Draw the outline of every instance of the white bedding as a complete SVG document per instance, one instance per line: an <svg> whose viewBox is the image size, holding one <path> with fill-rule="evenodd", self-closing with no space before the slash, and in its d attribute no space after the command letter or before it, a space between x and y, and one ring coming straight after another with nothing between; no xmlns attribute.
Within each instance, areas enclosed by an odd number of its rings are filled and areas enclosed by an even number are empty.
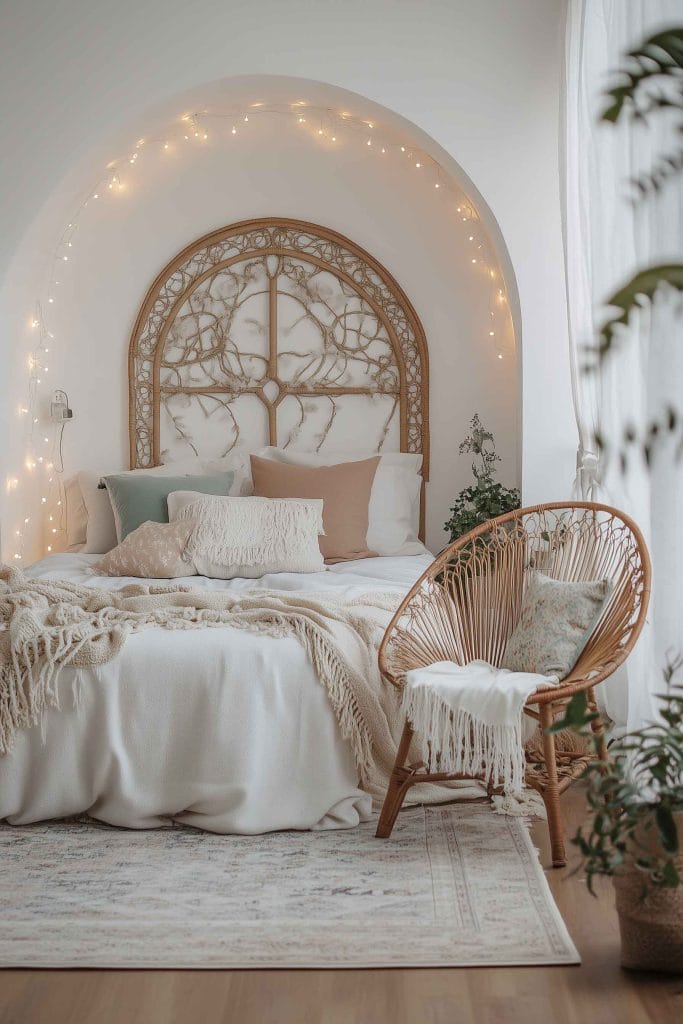
<svg viewBox="0 0 683 1024"><path fill-rule="evenodd" d="M59 684L61 710L48 710L43 727L20 732L12 752L0 760L0 819L19 824L86 812L110 824L138 828L155 827L177 821L214 832L251 834L280 829L319 829L351 827L371 815L371 798L360 790L350 748L341 737L329 700L302 648L295 639L258 636L227 627L192 631L148 630L130 637L118 657L97 669L63 670ZM256 589L369 591L394 589L404 594L432 561L426 550L423 555L375 558L337 564L318 574L270 574L259 580L241 579L226 581L195 576L175 581L194 587L237 590ZM93 576L88 570L99 555L61 554L45 558L29 569L30 576L59 578L111 589L133 583L158 581Z"/></svg>

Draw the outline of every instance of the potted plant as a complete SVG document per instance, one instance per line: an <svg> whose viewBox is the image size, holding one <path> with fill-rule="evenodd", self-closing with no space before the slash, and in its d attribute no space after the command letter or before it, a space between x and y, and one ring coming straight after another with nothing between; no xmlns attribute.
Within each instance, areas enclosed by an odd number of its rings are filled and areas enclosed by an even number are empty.
<svg viewBox="0 0 683 1024"><path fill-rule="evenodd" d="M599 874L613 878L620 926L623 966L630 969L683 972L683 685L673 683L673 677L683 663L683 658L666 666L667 692L659 696L659 720L627 734L610 744L610 761L593 760L585 770L589 816L572 840L580 851L590 893L594 893L593 882ZM585 691L579 693L569 702L564 717L552 726L553 733L569 728L584 736L593 735L587 727L596 714L589 712Z"/></svg>
<svg viewBox="0 0 683 1024"><path fill-rule="evenodd" d="M515 488L506 488L495 480L496 464L501 461L495 450L494 435L482 425L479 415L475 413L470 424L470 434L459 444L459 453L473 454L472 471L475 482L460 492L451 510L451 517L445 524L444 529L450 533L450 543L477 526L495 517L520 507L520 492Z"/></svg>

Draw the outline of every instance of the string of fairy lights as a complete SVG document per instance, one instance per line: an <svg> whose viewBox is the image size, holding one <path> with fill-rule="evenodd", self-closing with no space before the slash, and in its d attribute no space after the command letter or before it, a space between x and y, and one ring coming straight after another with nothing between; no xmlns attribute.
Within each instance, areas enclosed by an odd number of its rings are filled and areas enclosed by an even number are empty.
<svg viewBox="0 0 683 1024"><path fill-rule="evenodd" d="M14 494L41 473L37 512L24 514L4 540L10 550L9 559L22 563L27 535L37 519L46 531L48 553L61 543L65 533L65 511L61 444L64 422L52 422L47 412L51 379L49 363L57 340L52 321L74 248L86 226L87 211L92 204L120 200L141 172L146 154L156 151L168 155L180 147L203 146L216 136L240 142L255 119L274 116L290 122L294 128L331 147L341 141L354 141L376 159L397 160L414 172L423 187L433 190L449 208L471 254L469 258L473 271L487 279L488 313L485 338L491 342L498 359L503 359L504 326L509 314L505 285L475 205L435 158L413 143L399 140L374 122L345 112L300 101L288 104L252 103L239 109L197 111L184 114L162 132L138 139L132 149L108 163L100 176L85 193L57 241L48 263L47 285L41 298L36 300L29 322L34 341L27 357L27 393L17 412L24 423L24 467L6 477L6 493Z"/></svg>

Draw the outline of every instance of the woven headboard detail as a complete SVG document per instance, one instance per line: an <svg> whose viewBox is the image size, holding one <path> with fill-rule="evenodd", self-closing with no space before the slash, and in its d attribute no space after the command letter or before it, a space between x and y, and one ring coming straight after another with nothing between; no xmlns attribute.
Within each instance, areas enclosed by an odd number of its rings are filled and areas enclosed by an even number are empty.
<svg viewBox="0 0 683 1024"><path fill-rule="evenodd" d="M191 453L217 458L236 447L256 447L267 444L310 450L400 450L423 454L423 475L427 480L429 463L428 362L424 331L410 302L393 277L372 256L344 237L324 227L288 219L266 218L226 226L191 243L162 270L148 292L135 323L129 350L129 407L131 467L156 466L165 457Z"/></svg>

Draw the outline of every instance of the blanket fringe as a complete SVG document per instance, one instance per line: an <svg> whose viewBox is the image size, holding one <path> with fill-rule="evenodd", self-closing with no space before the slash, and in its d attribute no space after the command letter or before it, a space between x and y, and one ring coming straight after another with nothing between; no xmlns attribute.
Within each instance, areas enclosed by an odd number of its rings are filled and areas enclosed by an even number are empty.
<svg viewBox="0 0 683 1024"><path fill-rule="evenodd" d="M430 687L405 687L402 706L403 712L417 734L423 760L428 766L430 772L443 772L478 777L490 772L492 785L503 785L505 790L516 793L522 790L524 783L524 759L521 720L513 725L507 724L492 725L481 722L462 708L454 710Z"/></svg>

